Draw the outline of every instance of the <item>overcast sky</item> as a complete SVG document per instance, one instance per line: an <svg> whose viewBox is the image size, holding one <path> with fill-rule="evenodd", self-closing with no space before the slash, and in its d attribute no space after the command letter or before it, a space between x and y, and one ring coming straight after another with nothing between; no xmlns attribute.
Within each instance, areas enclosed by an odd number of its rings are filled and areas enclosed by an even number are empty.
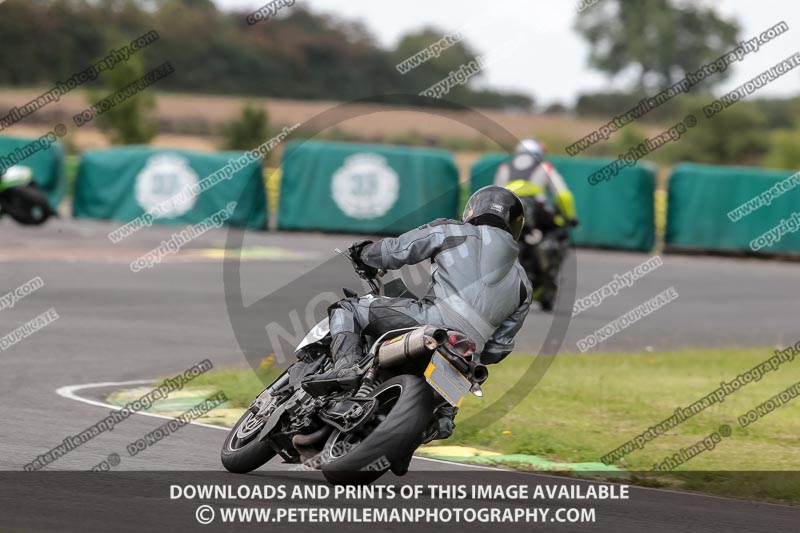
<svg viewBox="0 0 800 533"><path fill-rule="evenodd" d="M493 88L513 90L531 94L543 105L558 101L572 105L578 93L609 89L622 86L624 79L612 83L604 74L588 69L588 47L573 29L576 13L575 3L570 0L435 0L378 1L374 0L296 0L297 3L341 18L361 20L382 45L394 46L402 35L426 25L433 25L447 31L462 30L468 42L480 53L492 58L481 82ZM712 3L725 15L735 17L742 27L741 39L753 38L780 21L788 22L791 30L735 66L732 77L720 87L720 91L730 90L765 70L774 64L800 50L800 4L791 0L717 0ZM758 92L759 96L794 96L800 93L800 72L793 72ZM268 3L262 0L214 0L222 9L233 7L255 9Z"/></svg>

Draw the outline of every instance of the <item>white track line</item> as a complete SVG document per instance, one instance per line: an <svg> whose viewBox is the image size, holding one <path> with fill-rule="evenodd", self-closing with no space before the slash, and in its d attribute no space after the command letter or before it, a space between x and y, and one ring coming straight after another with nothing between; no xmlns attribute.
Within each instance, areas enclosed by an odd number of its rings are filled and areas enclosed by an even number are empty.
<svg viewBox="0 0 800 533"><path fill-rule="evenodd" d="M95 406L116 410L120 410L119 406L95 400L88 399L75 394L76 391L93 388L99 388L115 386L127 386L151 384L160 381L156 378L147 380L139 380L119 382L110 382L94 383L66 386L59 388L55 392L62 397ZM132 414L135 414L157 418L171 420L175 418L173 417L152 413L132 411ZM210 428L219 430L228 431L229 428L192 421L191 420L190 424L202 427Z"/></svg>
<svg viewBox="0 0 800 533"><path fill-rule="evenodd" d="M120 410L119 406L96 400L85 398L76 394L77 391L94 388L134 386L137 385L146 385L158 382L158 378L148 379L118 382L113 382L91 383L67 386L61 387L55 391L59 396L72 400L99 407L115 410ZM424 457L414 456L415 459L420 460L446 464L462 467L486 470L501 471L510 471L505 469L440 460ZM190 424L202 427L225 431L229 431L231 428L191 421ZM135 414L157 418L171 420L175 418L173 417L152 413L133 411L132 414Z"/></svg>
<svg viewBox="0 0 800 533"><path fill-rule="evenodd" d="M160 379L151 379L117 382L92 383L62 387L56 390L57 394L65 398L96 406L115 410L119 410L118 406L99 401L84 398L75 394L78 390L116 386L123 386L142 385L156 383ZM541 472L528 472L455 462L416 456L414 459L476 469L534 475L562 481L568 479L575 481L602 484L626 484L617 482L599 481L588 479L563 477ZM693 492L676 491L676 490L629 485L633 489L675 494L740 502L769 506L788 507L795 509L795 506L739 499ZM229 431L229 428L192 421L190 424L218 430ZM175 417L143 412L132 412L135 414L170 420Z"/></svg>

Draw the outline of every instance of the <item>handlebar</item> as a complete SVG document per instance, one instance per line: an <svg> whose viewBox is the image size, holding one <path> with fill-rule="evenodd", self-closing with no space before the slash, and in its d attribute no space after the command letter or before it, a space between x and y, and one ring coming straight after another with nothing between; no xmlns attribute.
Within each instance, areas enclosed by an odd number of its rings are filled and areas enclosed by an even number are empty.
<svg viewBox="0 0 800 533"><path fill-rule="evenodd" d="M349 253L345 252L338 248L333 249L338 254L348 259L351 263L359 277L367 283L375 296L380 295L381 289L381 282L380 278L385 275L385 271L379 269L377 276L374 278L364 275L362 271L359 270L357 262L353 259Z"/></svg>

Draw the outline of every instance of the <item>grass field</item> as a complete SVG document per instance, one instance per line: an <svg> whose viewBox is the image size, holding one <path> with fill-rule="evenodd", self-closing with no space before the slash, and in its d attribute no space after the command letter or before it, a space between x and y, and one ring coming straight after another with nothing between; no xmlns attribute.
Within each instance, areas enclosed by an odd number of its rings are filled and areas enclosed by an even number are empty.
<svg viewBox="0 0 800 533"><path fill-rule="evenodd" d="M425 110L416 108L393 108L376 104L359 104L346 111L336 111L343 103L334 101L309 101L267 98L251 98L227 95L209 95L156 92L156 115L162 126L162 133L153 140L153 146L202 150L218 150L220 128L228 121L235 118L246 103L262 106L269 114L273 129L303 123L326 112L325 129L319 132L354 137L371 142L429 145L436 144L459 152L479 141L489 141L484 133L494 128L494 122L518 137L534 136L544 139L550 146L552 153L561 153L565 147L605 123L604 119L576 117L568 113L556 114L529 113L483 109L477 110L479 117L473 125L462 124L464 113ZM89 105L88 92L77 89L38 111L34 116L7 129L7 134L19 136L38 136L51 129L55 123L67 121ZM65 140L73 149L78 151L109 146L108 140L95 128L87 126L70 132ZM0 88L0 110L24 105L50 88L43 86L32 88ZM664 130L660 124L645 123L637 127L649 135ZM203 109L202 117L198 117L197 109ZM489 146L480 151L495 150Z"/></svg>
<svg viewBox="0 0 800 533"><path fill-rule="evenodd" d="M456 433L442 445L464 445L506 454L526 454L563 462L598 462L604 455L673 414L676 408L687 407L727 382L771 357L772 349L688 350L654 354L623 354L561 355L555 358L540 383L526 394L526 384L518 382L535 359L523 356L513 356L491 368L491 377L484 387L484 398L467 397L457 419ZM797 450L800 443L800 399L785 404L743 429L738 425L737 418L800 380L799 361L792 361L750 383L673 428L613 464L630 471L650 471L656 463L705 438L723 424L731 425L732 435L678 467L668 485L742 497L754 497L785 501L800 501L800 487L795 476L784 480L777 473L798 470ZM213 371L197 379L197 385L214 385L225 391L234 402L243 407L263 388L262 380L250 369ZM488 423L480 413L514 386L521 388L520 402L505 414L494 417ZM725 472L753 471L742 484L740 474L732 477ZM259 371L264 381L274 375L275 371L269 368ZM640 475L638 482L664 484L663 475L655 482Z"/></svg>

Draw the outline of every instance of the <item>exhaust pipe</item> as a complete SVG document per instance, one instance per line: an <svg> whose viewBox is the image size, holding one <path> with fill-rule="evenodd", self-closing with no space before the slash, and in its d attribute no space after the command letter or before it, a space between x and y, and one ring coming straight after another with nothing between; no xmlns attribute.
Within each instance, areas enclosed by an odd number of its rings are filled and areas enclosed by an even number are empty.
<svg viewBox="0 0 800 533"><path fill-rule="evenodd" d="M383 367L390 367L421 356L428 356L440 345L447 340L447 330L426 326L422 326L391 340L386 342L379 348L378 355L379 364Z"/></svg>
<svg viewBox="0 0 800 533"><path fill-rule="evenodd" d="M303 463L308 463L314 460L319 454L321 450L316 447L324 442L332 432L333 427L326 425L311 434L298 434L292 437L292 444L301 456Z"/></svg>
<svg viewBox="0 0 800 533"><path fill-rule="evenodd" d="M487 380L489 376L489 372L486 366L481 364L471 363L470 366L470 374L473 381L479 385L483 383Z"/></svg>

